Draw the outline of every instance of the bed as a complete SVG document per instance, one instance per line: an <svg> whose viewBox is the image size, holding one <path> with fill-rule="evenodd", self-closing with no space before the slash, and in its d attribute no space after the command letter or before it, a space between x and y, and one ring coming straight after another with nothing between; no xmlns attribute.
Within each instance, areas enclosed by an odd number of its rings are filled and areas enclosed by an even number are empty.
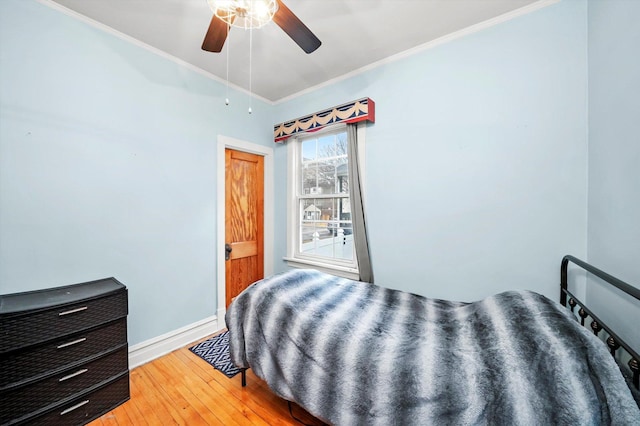
<svg viewBox="0 0 640 426"><path fill-rule="evenodd" d="M291 270L254 283L233 301L226 314L232 361L242 369L251 368L279 397L295 402L322 421L335 425L488 424L597 424L640 425L640 411L637 400L639 354L595 316L567 287L567 272L570 261L640 301L639 290L571 256L565 256L561 266L561 304L531 291L508 291L471 303L433 299L328 275L314 270ZM630 378L626 380L619 367L627 368L622 350L629 356Z"/></svg>

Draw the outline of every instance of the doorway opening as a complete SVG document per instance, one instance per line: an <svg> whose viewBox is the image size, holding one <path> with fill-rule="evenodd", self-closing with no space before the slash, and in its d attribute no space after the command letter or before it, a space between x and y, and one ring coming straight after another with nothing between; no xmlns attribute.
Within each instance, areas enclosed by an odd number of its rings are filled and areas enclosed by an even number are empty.
<svg viewBox="0 0 640 426"><path fill-rule="evenodd" d="M219 135L217 147L217 238L216 246L217 250L217 318L220 328L224 327L224 316L226 312L226 299L227 301L225 248L226 240L226 223L225 219L226 213L226 178L225 151L229 149L240 152L261 156L264 160L263 215L263 254L262 259L264 277L273 274L273 254L274 232L273 228L274 210L274 184L273 179L274 171L273 148L268 147L241 140Z"/></svg>

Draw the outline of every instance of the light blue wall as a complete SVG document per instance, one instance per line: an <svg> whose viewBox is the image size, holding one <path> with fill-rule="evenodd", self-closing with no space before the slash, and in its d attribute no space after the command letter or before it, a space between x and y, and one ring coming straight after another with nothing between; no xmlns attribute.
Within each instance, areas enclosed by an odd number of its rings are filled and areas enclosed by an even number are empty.
<svg viewBox="0 0 640 426"><path fill-rule="evenodd" d="M587 195L587 3L569 0L381 67L273 107L254 100L254 115L246 115L247 96L236 92L231 107L223 107L224 86L173 63L31 0L2 0L0 12L0 293L49 287L114 275L128 285L130 292L130 342L134 344L215 314L216 136L221 134L272 147L272 124L367 95L377 102L377 122L367 128L366 195L376 283L435 297L472 301L506 289L529 288L557 299L558 267L564 253L586 257ZM286 145L276 145L275 270L283 270L286 245Z"/></svg>
<svg viewBox="0 0 640 426"><path fill-rule="evenodd" d="M224 86L173 62L31 0L1 0L0 11L0 293L31 290L114 276L128 286L130 308L129 325L131 345L216 314L216 147L218 134L272 146L272 106L254 100L252 116L247 115L248 98L239 92L232 93L233 105L224 107Z"/></svg>
<svg viewBox="0 0 640 426"><path fill-rule="evenodd" d="M560 262L564 253L586 256L587 154L587 89L586 2L566 1L373 70L276 106L276 123L368 95L376 102L376 123L366 129L366 205L375 283L432 297L460 300L475 300L497 292L517 288L533 289L557 300ZM276 175L277 236L285 234L285 172ZM276 149L276 169L285 170L286 146ZM286 243L283 239L276 247L276 260L285 255ZM275 269L287 267L281 261Z"/></svg>
<svg viewBox="0 0 640 426"><path fill-rule="evenodd" d="M588 256L589 262L636 287L640 287L640 68L639 48L640 44L640 2L615 0L606 2L594 1L589 2L589 188L588 221ZM628 342L640 343L640 301L625 302L611 292L595 286L589 288L588 299L605 322L614 324ZM615 310L602 308L608 306L617 306Z"/></svg>

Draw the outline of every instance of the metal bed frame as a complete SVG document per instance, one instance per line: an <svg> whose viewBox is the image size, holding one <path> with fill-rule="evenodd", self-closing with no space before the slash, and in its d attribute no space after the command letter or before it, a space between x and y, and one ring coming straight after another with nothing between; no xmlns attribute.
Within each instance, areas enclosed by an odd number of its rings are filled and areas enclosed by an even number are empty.
<svg viewBox="0 0 640 426"><path fill-rule="evenodd" d="M632 286L585 262L570 255L565 255L561 264L561 280L560 303L566 307L568 302L569 309L573 312L576 306L579 306L578 316L581 318L581 324L585 326L585 320L588 316L592 319L590 326L593 332L597 336L603 329L607 334L606 343L613 357L616 358L616 351L621 348L632 358L627 362L633 376L632 381L636 389L640 389L639 381L640 377L640 355L628 344L607 326L574 295L568 289L568 268L569 262L573 263L588 272L602 279L616 288L640 301L640 289Z"/></svg>

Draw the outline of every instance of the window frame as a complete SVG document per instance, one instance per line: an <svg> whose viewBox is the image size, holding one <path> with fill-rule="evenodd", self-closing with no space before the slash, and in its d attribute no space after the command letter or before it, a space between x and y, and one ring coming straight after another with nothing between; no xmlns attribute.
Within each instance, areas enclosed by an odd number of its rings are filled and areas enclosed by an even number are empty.
<svg viewBox="0 0 640 426"><path fill-rule="evenodd" d="M301 268L311 268L352 279L359 279L359 272L355 252L351 260L336 259L299 253L301 218L301 210L300 206L301 200L309 197L301 196L301 180L300 155L302 142L307 139L335 133L346 132L346 124L340 124L325 128L312 134L304 134L290 138L287 143L287 254L284 258L289 266ZM360 175L362 185L364 188L364 180L365 125L357 125L358 137L358 157L360 164ZM316 198L341 198L340 194L327 194Z"/></svg>

